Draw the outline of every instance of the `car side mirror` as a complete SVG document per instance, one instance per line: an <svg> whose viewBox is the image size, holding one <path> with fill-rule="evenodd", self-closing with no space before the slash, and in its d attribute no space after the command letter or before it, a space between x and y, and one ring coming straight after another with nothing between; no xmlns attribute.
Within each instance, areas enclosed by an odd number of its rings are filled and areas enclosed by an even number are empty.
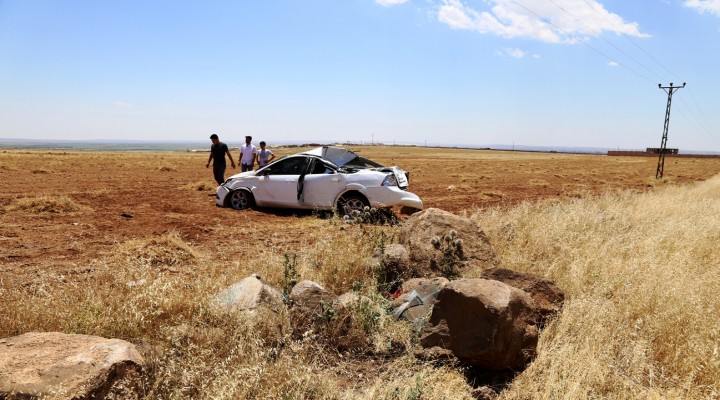
<svg viewBox="0 0 720 400"><path fill-rule="evenodd" d="M265 168L261 173L262 176L266 176L271 174L272 170L271 168Z"/></svg>

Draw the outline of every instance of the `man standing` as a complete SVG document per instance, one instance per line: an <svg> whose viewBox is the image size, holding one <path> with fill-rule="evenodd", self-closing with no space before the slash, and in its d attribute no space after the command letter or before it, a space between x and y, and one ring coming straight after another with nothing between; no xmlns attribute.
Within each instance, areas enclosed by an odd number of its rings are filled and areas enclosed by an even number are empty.
<svg viewBox="0 0 720 400"><path fill-rule="evenodd" d="M251 144L252 138L251 136L245 136L245 143L240 148L241 172L252 171L257 157L257 151L255 146Z"/></svg>
<svg viewBox="0 0 720 400"><path fill-rule="evenodd" d="M222 184L224 181L224 174L226 167L225 154L229 157L233 169L235 168L235 164L227 145L219 140L218 134L212 134L210 138L212 142L210 154L206 168L209 168L211 162L213 162L213 174L215 179L218 184Z"/></svg>
<svg viewBox="0 0 720 400"><path fill-rule="evenodd" d="M260 149L257 157L259 168L261 168L265 166L275 158L275 154L273 152L266 148L266 142L261 140L260 145Z"/></svg>

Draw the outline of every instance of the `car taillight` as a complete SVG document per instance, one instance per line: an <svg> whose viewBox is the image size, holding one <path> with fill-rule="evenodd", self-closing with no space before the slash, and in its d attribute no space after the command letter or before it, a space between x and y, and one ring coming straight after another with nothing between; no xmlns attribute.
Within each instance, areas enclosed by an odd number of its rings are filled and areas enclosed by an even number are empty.
<svg viewBox="0 0 720 400"><path fill-rule="evenodd" d="M398 186L398 183L396 178L394 174L388 174L384 180L382 184L382 186Z"/></svg>

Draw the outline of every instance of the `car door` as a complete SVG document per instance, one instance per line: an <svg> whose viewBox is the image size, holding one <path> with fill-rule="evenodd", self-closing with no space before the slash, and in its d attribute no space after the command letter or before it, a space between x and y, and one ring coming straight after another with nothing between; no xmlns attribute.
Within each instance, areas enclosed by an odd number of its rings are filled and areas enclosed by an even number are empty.
<svg viewBox="0 0 720 400"><path fill-rule="evenodd" d="M303 207L307 208L324 209L328 209L333 208L335 198L340 191L345 185L345 175L337 172L335 168L317 159L315 159L310 167L310 173L304 176L303 193Z"/></svg>
<svg viewBox="0 0 720 400"><path fill-rule="evenodd" d="M298 156L286 158L275 163L263 171L263 176L259 176L258 185L254 192L256 202L262 206L281 207L287 207L294 208L299 206L298 195L298 181L300 176L307 166L308 161L308 157L304 156Z"/></svg>

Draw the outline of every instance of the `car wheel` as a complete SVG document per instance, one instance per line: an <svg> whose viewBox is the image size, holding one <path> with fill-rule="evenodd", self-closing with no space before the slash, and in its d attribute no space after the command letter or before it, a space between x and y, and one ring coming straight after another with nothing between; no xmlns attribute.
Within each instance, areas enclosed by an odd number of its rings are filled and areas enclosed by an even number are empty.
<svg viewBox="0 0 720 400"><path fill-rule="evenodd" d="M252 194L245 190L240 189L233 191L229 194L228 205L232 208L236 210L243 210L249 208L252 204Z"/></svg>
<svg viewBox="0 0 720 400"><path fill-rule="evenodd" d="M341 196L338 202L338 211L341 216L350 215L353 211L357 210L362 212L365 208L365 207L369 207L369 203L366 198L361 195L357 194L349 194Z"/></svg>

